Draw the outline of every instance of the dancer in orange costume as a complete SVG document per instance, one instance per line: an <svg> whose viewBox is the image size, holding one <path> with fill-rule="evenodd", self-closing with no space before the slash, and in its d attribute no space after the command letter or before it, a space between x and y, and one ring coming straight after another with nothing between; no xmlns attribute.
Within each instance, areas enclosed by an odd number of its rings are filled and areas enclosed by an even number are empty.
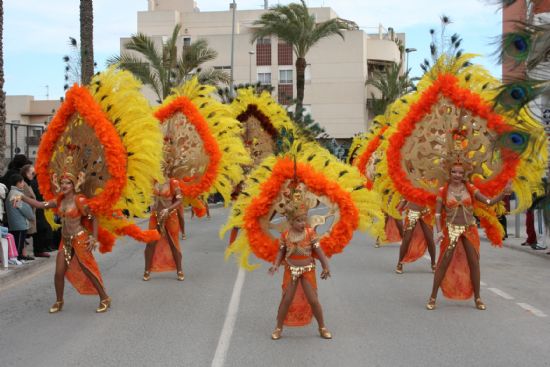
<svg viewBox="0 0 550 367"><path fill-rule="evenodd" d="M307 208L303 206L288 211L287 218L291 228L282 234L281 243L277 258L273 266L268 270L272 276L278 269L284 258L285 264L285 269L282 286L283 294L279 307L276 327L272 334L272 339L276 340L281 337L283 323L292 326L300 326L307 325L310 321L312 311L318 323L320 337L331 340L332 336L325 326L322 309L317 296L317 290L314 255L320 260L322 266L321 279L330 277L328 261L319 243L318 238L314 230L307 226ZM303 301L304 295L310 307L304 307ZM298 297L298 305L291 309L293 302ZM304 205L300 203L296 205Z"/></svg>
<svg viewBox="0 0 550 367"><path fill-rule="evenodd" d="M435 246L433 238L433 228L431 224L432 217L429 209L421 206L409 201L402 200L398 208L400 210L404 209L406 212L404 218L404 222L403 239L400 247L398 263L396 267L395 272L399 274L403 274L403 263L409 263L417 260L424 255L427 248L430 255L432 271L435 271Z"/></svg>
<svg viewBox="0 0 550 367"><path fill-rule="evenodd" d="M149 224L149 229L157 229L161 235L161 240L147 244L145 251L145 269L143 277L143 281L148 281L152 272L163 272L177 270L177 280L184 281L184 273L182 269L182 255L178 237L180 229L180 219L178 211L181 207L182 201L182 196L178 181L175 179L167 179L167 183L161 184L157 183L154 189L155 202L153 207Z"/></svg>
<svg viewBox="0 0 550 367"><path fill-rule="evenodd" d="M435 307L437 295L440 285L445 296L449 298L462 300L469 299L473 293L476 308L485 311L486 307L480 297L480 279L479 250L480 242L475 219L473 215L475 200L488 205L494 205L503 199L505 195L509 195L511 191L511 181L507 184L503 192L493 198L488 198L484 195L473 185L466 181L465 164L456 161L452 166L450 182L440 189L436 205L436 226L438 234L438 242L442 240L440 256L434 278L432 293L426 307L432 311Z"/></svg>
<svg viewBox="0 0 550 367"><path fill-rule="evenodd" d="M57 257L55 278L56 302L50 309L50 313L60 312L64 305L64 279L65 275L80 294L98 294L101 302L95 312L106 312L111 305L111 299L106 293L101 274L91 251L98 247L101 253L110 252L117 236L128 235L143 243L159 239L158 231L144 231L134 224L131 218L144 217L151 201L142 194L151 191L153 181L161 178L161 132L151 113L147 102L140 92L141 84L129 73L112 69L96 74L90 86L74 85L67 93L64 101L42 137L37 156L36 170L41 191L46 201L41 202L25 197L20 198L38 208L54 210L61 218L61 230L62 238Z"/></svg>
<svg viewBox="0 0 550 367"><path fill-rule="evenodd" d="M320 260L323 267L322 278L326 278L330 274L326 258L342 252L351 239L356 229L379 231L383 227L379 196L363 187L364 179L358 171L339 161L327 151L314 142L294 141L286 152L265 159L258 168L252 171L244 185L245 189L236 201L227 223L220 232L220 236L236 227L242 228L233 243L226 250L226 257L235 254L243 268L251 270L257 267L247 262L251 253L272 265L270 271L272 275L281 264L285 264L285 273L283 277L283 296L279 309L276 328L271 335L274 340L281 336L283 325L303 326L309 324L313 315L317 318L322 338L330 338L331 334L325 329L321 308L316 297L315 266L315 256ZM307 216L307 209L317 208L315 215ZM281 232L281 237L272 236L273 231Z"/></svg>
<svg viewBox="0 0 550 367"><path fill-rule="evenodd" d="M78 182L77 175L66 170L59 179L61 193L56 200L40 202L28 197L23 196L21 199L34 207L42 209L57 208L61 220L62 234L56 261L56 268L54 280L57 302L50 308L49 313L56 313L63 308L64 280L65 276L80 294L89 295L99 294L100 302L96 312L101 313L106 311L110 307L111 301L106 292L98 265L92 253L99 246L98 235L98 222L91 212L85 196L76 194L83 181Z"/></svg>

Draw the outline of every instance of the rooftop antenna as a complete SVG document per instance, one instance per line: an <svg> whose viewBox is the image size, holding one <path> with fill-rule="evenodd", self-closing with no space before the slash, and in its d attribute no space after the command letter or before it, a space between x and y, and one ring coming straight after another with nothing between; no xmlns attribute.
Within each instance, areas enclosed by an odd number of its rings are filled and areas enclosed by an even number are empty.
<svg viewBox="0 0 550 367"><path fill-rule="evenodd" d="M46 100L49 100L49 85L45 85L44 87L46 88Z"/></svg>

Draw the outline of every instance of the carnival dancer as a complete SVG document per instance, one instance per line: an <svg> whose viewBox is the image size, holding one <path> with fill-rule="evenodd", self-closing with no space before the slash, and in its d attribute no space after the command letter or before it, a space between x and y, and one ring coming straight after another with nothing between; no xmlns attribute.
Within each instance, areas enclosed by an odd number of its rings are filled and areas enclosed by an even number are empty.
<svg viewBox="0 0 550 367"><path fill-rule="evenodd" d="M230 201L231 192L236 185L244 179L243 166L250 164L251 160L240 138L242 131L241 123L233 118L229 107L216 100L212 95L216 87L199 84L197 77L174 89L171 93L156 110L154 114L160 123L164 135L163 162L166 180L179 183L180 194L176 193L174 184L167 185L164 191L166 195L171 191L172 205L164 199L169 208L177 202L181 201L175 212L174 225L181 229L183 239L187 238L183 210L186 206L191 206L194 214L201 217L208 213L205 199L211 194L221 193L226 206ZM177 239L177 235L171 239ZM177 199L178 194L181 198Z"/></svg>
<svg viewBox="0 0 550 367"><path fill-rule="evenodd" d="M480 281L479 248L480 244L476 221L473 214L475 200L487 205L494 205L511 193L511 181L507 184L503 192L493 198L489 198L484 195L469 181L465 170L466 164L457 160L452 165L450 172L450 182L444 186L440 188L436 206L436 227L438 235L437 241L441 243L441 253L439 263L434 278L432 293L426 307L432 311L435 307L437 294L440 286L447 297L457 299L465 299L470 298L473 291L476 309L485 310L486 308L480 297Z"/></svg>
<svg viewBox="0 0 550 367"><path fill-rule="evenodd" d="M264 159L245 181L244 188L234 204L229 219L220 232L220 236L236 227L242 229L226 251L226 258L233 254L237 256L242 267L251 271L259 265L250 265L248 259L251 252L259 258L273 264L269 273L274 273L281 263L285 265L285 273L283 277L283 296L279 309L276 328L272 335L273 340L281 336L283 324L289 326L304 326L310 324L313 314L318 320L321 337L326 338L331 336L324 324L321 308L315 295L315 256L319 259L323 268L322 277L326 278L330 274L326 258L341 252L351 239L356 229L368 230L372 233L379 231L384 222L380 208L379 195L364 188L364 179L357 169L339 161L327 151L314 142L294 141L285 152ZM307 216L307 209L317 208L316 215ZM283 233L280 238L273 237L272 231ZM330 223L326 228L321 226Z"/></svg>
<svg viewBox="0 0 550 367"><path fill-rule="evenodd" d="M129 73L110 69L96 75L89 86L74 85L67 93L64 101L42 137L38 152L36 167L40 188L46 201L40 202L22 195L22 200L38 208L51 209L61 218L62 236L56 261L55 284L57 302L50 308L50 313L60 312L64 305L64 277L68 279L80 294L90 295L99 294L100 302L96 312L103 313L111 307L111 299L107 294L101 274L92 252L97 246L102 253L111 251L117 235L128 235L142 242L149 242L160 238L157 231L143 231L121 213L126 212L129 218L144 217L151 202L146 194L152 190L152 181L160 179L161 133L144 97L140 93L141 84Z"/></svg>
<svg viewBox="0 0 550 367"><path fill-rule="evenodd" d="M442 240L431 296L427 304L428 309L434 309L438 290L441 286L444 297L465 300L473 296L477 309L486 309L479 296L479 241L474 216L478 218L491 244L501 246L504 232L497 218L494 206L512 187L518 200L518 212L532 205L532 188L537 186L547 164L546 141L541 127L528 114L510 115L495 107L491 100L500 83L479 66L469 63L471 55L460 56L443 54L419 82L419 88L411 97L412 103L394 110L400 121L390 138L386 153L388 174L396 190L408 201L414 201L418 206L435 209L437 230L443 231Z"/></svg>
<svg viewBox="0 0 550 367"><path fill-rule="evenodd" d="M379 181L385 181L385 178L377 174L377 166L385 160L386 136L392 131L391 110L383 115L376 116L368 132L354 137L350 150L350 155L348 159L366 178L365 187L369 190L375 190L375 187L380 185ZM392 192L387 195L381 195L383 205L381 209L384 213L384 227L382 232L376 234L376 238L375 247L377 248L384 244L397 242L401 242L403 237L403 229L402 216L400 212L397 208L398 205L393 201L394 197L399 199L400 195L394 195Z"/></svg>
<svg viewBox="0 0 550 367"><path fill-rule="evenodd" d="M160 233L161 237L158 241L148 243L145 250L145 269L143 277L144 282L150 280L151 272L163 272L176 270L178 280L182 282L185 278L182 268L182 254L178 237L181 225L180 218L178 211L182 206L182 196L178 181L167 176L164 184L156 183L153 192L155 200L152 209L149 225L149 229L156 229Z"/></svg>
<svg viewBox="0 0 550 367"><path fill-rule="evenodd" d="M98 222L89 207L87 198L79 192L84 180L84 176L74 168L74 157L68 156L65 165L65 169L58 178L53 178L59 182L60 194L57 199L49 201L39 202L32 198L23 196L22 200L38 209L51 209L56 208L61 221L61 241L56 261L56 267L54 280L57 302L50 308L49 313L55 313L61 311L63 307L64 284L66 275L69 280L81 294L98 294L101 302L95 312L101 313L107 311L111 304L111 298L107 295L98 265L92 253L99 246L98 233Z"/></svg>
<svg viewBox="0 0 550 367"><path fill-rule="evenodd" d="M432 216L429 208L423 207L412 202L403 199L399 205L398 210L405 210L404 221L403 237L399 253L399 259L395 271L398 275L403 273L403 264L413 262L422 257L427 249L429 253L431 262L431 269L435 272L436 264L436 251L433 237Z"/></svg>
<svg viewBox="0 0 550 367"><path fill-rule="evenodd" d="M321 338L331 339L332 335L325 326L322 308L317 296L316 269L315 258L319 259L322 266L321 279L326 279L331 276L328 261L319 243L319 239L313 228L309 227L307 219L308 210L307 206L301 197L302 193L295 191L290 194L292 198L285 209L285 215L288 221L290 228L282 234L278 255L273 265L269 270L269 274L273 275L284 260L285 268L283 279L283 296L278 310L276 327L271 336L273 340L279 339L282 333L283 325L299 284L302 289L317 321Z"/></svg>

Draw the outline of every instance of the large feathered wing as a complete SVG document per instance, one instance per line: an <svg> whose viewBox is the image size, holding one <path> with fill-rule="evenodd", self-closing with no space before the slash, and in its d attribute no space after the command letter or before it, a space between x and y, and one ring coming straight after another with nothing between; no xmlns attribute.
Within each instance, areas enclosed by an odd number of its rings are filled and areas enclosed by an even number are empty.
<svg viewBox="0 0 550 367"><path fill-rule="evenodd" d="M352 237L353 233L356 229L371 230L383 224L378 195L365 189L363 179L357 169L337 160L327 151L315 143L295 142L289 155L268 157L250 174L245 183L245 189L234 204L229 219L220 232L220 236L232 228L237 227L242 229L237 238L226 251L226 258L233 254L237 256L241 265L248 270L257 267L250 264L248 259L251 252L258 257L271 263L275 258L278 250L278 239L271 234L270 229L281 232L285 229L284 220L277 216L281 208L279 199L292 179L296 179L304 185L309 193L309 208L316 206L324 213L310 217L310 226L322 226L332 220L332 223L321 238L321 246L328 257L341 252Z"/></svg>

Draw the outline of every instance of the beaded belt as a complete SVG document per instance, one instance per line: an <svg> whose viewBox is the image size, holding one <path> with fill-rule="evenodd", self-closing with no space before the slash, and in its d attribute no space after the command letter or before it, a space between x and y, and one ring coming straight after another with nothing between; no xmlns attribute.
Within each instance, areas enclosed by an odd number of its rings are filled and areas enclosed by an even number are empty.
<svg viewBox="0 0 550 367"><path fill-rule="evenodd" d="M428 213L427 209L420 211L409 209L406 216L408 220L408 224L407 225L406 230L412 230L416 225L416 224L420 218L424 215Z"/></svg>
<svg viewBox="0 0 550 367"><path fill-rule="evenodd" d="M450 250L454 249L459 240L460 236L466 232L469 226L470 225L461 225L447 224L447 229L449 237L449 245L448 250Z"/></svg>
<svg viewBox="0 0 550 367"><path fill-rule="evenodd" d="M80 236L86 232L85 230L82 230L77 233L73 235L67 236L63 236L63 248L65 261L68 267L70 263L72 259L72 250L73 248L72 243L73 239L74 239Z"/></svg>
<svg viewBox="0 0 550 367"><path fill-rule="evenodd" d="M311 263L311 264L304 266L297 266L287 265L290 271L291 275L293 281L295 281L303 274L313 270L316 268L315 263Z"/></svg>

